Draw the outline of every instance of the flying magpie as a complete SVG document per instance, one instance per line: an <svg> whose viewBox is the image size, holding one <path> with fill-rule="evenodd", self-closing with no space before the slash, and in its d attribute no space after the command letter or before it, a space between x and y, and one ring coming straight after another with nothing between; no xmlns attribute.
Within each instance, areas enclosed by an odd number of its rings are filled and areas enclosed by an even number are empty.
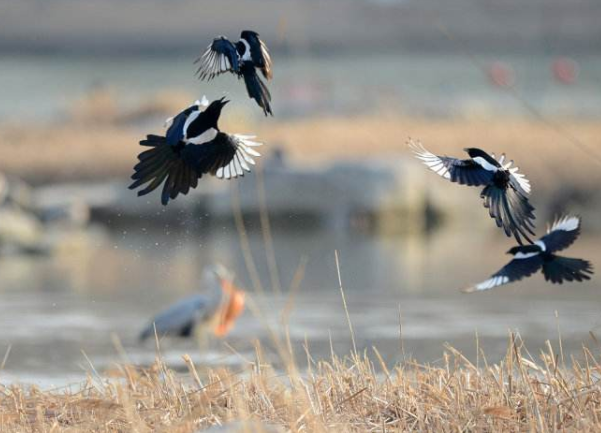
<svg viewBox="0 0 601 433"><path fill-rule="evenodd" d="M523 174L518 173L518 167L512 167L513 161L505 163L505 154L498 159L477 148L465 148L470 158L466 159L459 159L443 156L437 156L429 152L419 143L411 141L409 143L417 157L428 167L443 178L462 185L475 186L485 186L480 195L484 201L484 206L489 209L490 216L495 219L497 226L502 228L507 236L514 236L519 244L523 246L523 239L532 244L529 234L534 235L534 208L529 202L527 197L531 189L530 184Z"/></svg>
<svg viewBox="0 0 601 433"><path fill-rule="evenodd" d="M580 217L565 216L556 220L548 230L547 234L531 245L513 247L506 253L513 255L513 259L499 271L483 282L462 290L467 293L472 292L486 290L520 280L533 274L542 268L545 280L555 283L561 284L565 281L578 281L589 280L593 272L592 264L588 261L575 258L568 258L556 255L555 253L568 247L576 240L580 233Z"/></svg>
<svg viewBox="0 0 601 433"><path fill-rule="evenodd" d="M268 81L272 78L272 61L265 43L261 40L258 33L245 29L241 34L239 41L234 44L224 36L216 37L201 57L196 60L194 64L199 64L197 74L200 79L209 81L222 73L231 72L244 79L247 91L250 98L254 99L263 110L265 115L273 115L270 104L271 96L266 84L258 77L257 68Z"/></svg>
<svg viewBox="0 0 601 433"><path fill-rule="evenodd" d="M131 177L134 181L128 188L133 190L145 184L149 184L138 192L138 196L146 195L163 184L161 199L162 205L167 205L170 199L175 199L180 193L186 195L190 189L196 187L199 179L205 174L209 174L226 179L236 178L251 170L249 166L256 164L253 158L261 155L254 148L263 144L253 141L254 136L222 133L219 129L218 122L222 109L229 101L222 98L207 105L206 100L196 102L166 122L167 130L165 136L149 135L139 144L151 148L137 155L139 161L134 168L134 173Z"/></svg>

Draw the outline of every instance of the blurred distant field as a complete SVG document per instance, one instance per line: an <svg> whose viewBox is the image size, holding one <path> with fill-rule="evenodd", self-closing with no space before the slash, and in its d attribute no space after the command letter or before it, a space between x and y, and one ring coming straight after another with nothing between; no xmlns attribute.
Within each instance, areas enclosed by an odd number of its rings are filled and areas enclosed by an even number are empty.
<svg viewBox="0 0 601 433"><path fill-rule="evenodd" d="M381 159L411 154L405 143L409 137L419 140L431 151L452 156L462 156L464 147L479 147L500 154L504 152L534 181L536 191L551 192L562 187L570 186L595 193L598 183L601 152L601 121L581 119L551 119L550 124L533 119L496 117L431 119L410 117L387 112L375 115L337 116L283 120L253 120L240 116L222 121L225 131L256 134L259 140L267 144L262 150L268 154L275 149L283 150L285 156L296 162L308 165L339 159ZM37 184L51 181L98 180L119 177L127 181L138 153L142 150L138 143L145 133L138 128L121 125L108 115L103 122L94 114L94 120L82 118L51 125L5 125L0 128L0 170L15 174ZM161 133L162 129L158 121L146 132ZM582 144L572 143L572 137Z"/></svg>

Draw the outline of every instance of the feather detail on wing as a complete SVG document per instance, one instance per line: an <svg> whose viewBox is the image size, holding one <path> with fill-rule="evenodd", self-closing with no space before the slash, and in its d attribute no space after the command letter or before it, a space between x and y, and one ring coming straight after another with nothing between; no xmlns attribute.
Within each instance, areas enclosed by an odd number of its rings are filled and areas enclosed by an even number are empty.
<svg viewBox="0 0 601 433"><path fill-rule="evenodd" d="M550 252L550 253L562 250L570 246L578 237L580 233L580 229L581 219L576 216L563 216L555 220L551 227L547 230L547 234L538 241L544 244L546 251Z"/></svg>
<svg viewBox="0 0 601 433"><path fill-rule="evenodd" d="M542 258L538 254L527 258L514 259L488 279L478 284L469 287L461 290L465 293L487 290L503 285L520 280L531 275L539 270L543 264Z"/></svg>
<svg viewBox="0 0 601 433"><path fill-rule="evenodd" d="M488 184L492 179L493 173L483 169L471 160L463 160L455 158L443 156L438 156L426 150L421 143L409 140L408 144L418 159L422 161L428 168L440 176L450 181L469 186L482 186Z"/></svg>
<svg viewBox="0 0 601 433"><path fill-rule="evenodd" d="M262 40L260 40L261 52L264 60L264 64L261 68L262 73L267 80L273 79L272 65L272 61L267 47Z"/></svg>
<svg viewBox="0 0 601 433"><path fill-rule="evenodd" d="M239 57L235 45L226 38L222 36L215 39L207 48L203 55L195 61L195 64L200 64L197 73L200 79L209 81L218 75L227 72L239 72Z"/></svg>
<svg viewBox="0 0 601 433"><path fill-rule="evenodd" d="M230 179L244 176L245 172L251 172L250 165L255 165L255 161L253 157L259 157L260 153L253 148L261 146L263 144L253 141L256 136L234 134L227 137L231 145L235 148L235 152L230 162L226 165L217 169L215 173L216 177L223 179Z"/></svg>
<svg viewBox="0 0 601 433"><path fill-rule="evenodd" d="M523 239L530 243L534 242L530 239L529 234L534 236L534 209L528 201L528 199L517 191L510 188L504 189L499 188L494 185L488 185L482 191L481 196L484 201L484 206L489 209L489 214L495 221L498 227L502 227L507 236L514 236L520 245L523 245Z"/></svg>

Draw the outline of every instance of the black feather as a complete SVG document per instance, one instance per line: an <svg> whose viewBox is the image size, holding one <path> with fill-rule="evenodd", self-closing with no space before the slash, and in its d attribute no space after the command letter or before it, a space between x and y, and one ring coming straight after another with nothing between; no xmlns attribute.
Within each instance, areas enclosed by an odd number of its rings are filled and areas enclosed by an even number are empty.
<svg viewBox="0 0 601 433"><path fill-rule="evenodd" d="M241 72L250 98L254 99L263 110L265 115L273 115L273 113L270 105L271 99L270 93L266 86L257 75L255 67L248 63L244 63L241 67Z"/></svg>
<svg viewBox="0 0 601 433"><path fill-rule="evenodd" d="M554 283L561 284L565 281L577 281L590 280L591 277L589 276L593 274L593 268L590 262L585 260L573 258L569 258L551 255L549 260L543 265L543 273L546 280Z"/></svg>

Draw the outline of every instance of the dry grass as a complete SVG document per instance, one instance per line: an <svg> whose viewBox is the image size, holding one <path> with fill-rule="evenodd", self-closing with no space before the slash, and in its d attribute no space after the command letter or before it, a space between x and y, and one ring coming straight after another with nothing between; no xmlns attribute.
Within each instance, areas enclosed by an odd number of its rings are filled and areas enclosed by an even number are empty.
<svg viewBox="0 0 601 433"><path fill-rule="evenodd" d="M174 373L159 359L150 368L141 369L131 366L119 366L102 380L89 378L80 390L43 392L35 388L26 389L15 386L1 389L0 406L0 430L4 432L38 431L43 432L115 432L128 431L191 432L217 425L237 426L230 431L274 431L306 431L315 432L338 431L599 431L601 405L600 366L590 352L584 348L580 363L574 360L571 367L566 367L551 345L536 363L526 351L519 336L512 335L509 340L507 355L499 364L488 366L482 354L478 368L453 348L447 348L439 366L422 365L408 360L388 370L374 348L373 355L353 354L343 359L334 356L330 361L315 361L307 354L308 367L299 375L297 365L290 364L280 375L262 359L260 347L246 370L238 372L221 369L199 372L185 356L190 371L188 375Z"/></svg>
<svg viewBox="0 0 601 433"><path fill-rule="evenodd" d="M225 119L222 126L227 130L243 132L255 132L261 140L269 145L264 150L268 152L276 146L283 148L294 161L315 163L340 158L386 157L409 153L405 144L408 137L419 139L432 151L452 155L462 155L462 148L470 146L481 147L497 153L505 152L512 158L533 178L544 181L542 187L552 187L554 183L567 182L576 186L597 185L599 163L591 157L591 153L574 146L570 139L547 124L534 120L508 118L504 119L434 119L408 118L390 114L377 116L314 118L295 121L261 120L257 125L235 114ZM94 95L94 99L83 104L89 108L78 110L79 117L63 124L47 126L32 126L8 125L0 126L0 169L14 173L34 182L54 180L102 179L114 176L127 178L140 148L137 143L147 129L141 126L136 128L114 122L115 119L143 117L150 113L162 118L160 113L183 98L158 97L144 106L126 113L117 110L114 103L104 95ZM577 138L601 159L601 121L557 119L553 123ZM160 122L146 132L161 132Z"/></svg>

